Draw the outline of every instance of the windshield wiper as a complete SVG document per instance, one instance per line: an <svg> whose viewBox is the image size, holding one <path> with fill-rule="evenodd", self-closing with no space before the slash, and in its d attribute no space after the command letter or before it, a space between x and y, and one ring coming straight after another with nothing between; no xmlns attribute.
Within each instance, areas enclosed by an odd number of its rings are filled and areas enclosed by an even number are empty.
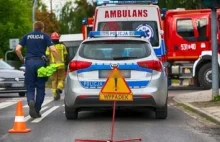
<svg viewBox="0 0 220 142"><path fill-rule="evenodd" d="M132 59L137 59L139 57L113 57L113 60L119 60Z"/></svg>

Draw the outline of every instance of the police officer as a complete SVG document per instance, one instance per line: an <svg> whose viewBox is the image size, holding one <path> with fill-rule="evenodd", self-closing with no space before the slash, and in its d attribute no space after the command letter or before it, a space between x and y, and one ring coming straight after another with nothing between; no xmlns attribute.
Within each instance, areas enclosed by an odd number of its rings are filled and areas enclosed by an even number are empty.
<svg viewBox="0 0 220 142"><path fill-rule="evenodd" d="M41 117L40 111L41 109L42 104L44 100L45 94L45 84L48 79L49 78L38 78L37 75L37 71L40 67L45 66L45 61L43 60L46 55L45 54L47 47L49 48L56 58L57 62L59 59L57 58L59 58L56 50L50 38L47 34L43 33L44 29L44 24L40 21L36 21L34 24L34 31L25 35L20 42L16 47L16 53L19 58L22 62L23 64L25 60L25 63L26 70L25 73L25 84L27 92L26 94L29 107L29 114L32 118L36 118ZM22 46L27 48L26 56L24 60L24 58L21 53ZM35 88L36 90L36 100L35 97Z"/></svg>
<svg viewBox="0 0 220 142"><path fill-rule="evenodd" d="M50 64L55 64L59 65L58 69L55 71L51 77L52 85L52 93L55 101L60 99L60 94L61 94L64 87L65 73L65 62L67 54L67 51L65 45L59 42L60 37L58 33L57 32L53 32L51 35L52 42L53 42L61 61L60 63L55 63L55 59L53 55L50 51L51 50L47 49L46 54L49 58L50 62Z"/></svg>

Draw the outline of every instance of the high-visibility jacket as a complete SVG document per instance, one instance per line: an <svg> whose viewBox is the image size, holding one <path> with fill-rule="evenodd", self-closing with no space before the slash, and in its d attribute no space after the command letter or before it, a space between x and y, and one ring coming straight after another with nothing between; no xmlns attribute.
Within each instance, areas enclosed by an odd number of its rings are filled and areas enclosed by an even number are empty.
<svg viewBox="0 0 220 142"><path fill-rule="evenodd" d="M56 62L56 60L52 53L51 53L49 48L47 48L46 53L47 56L49 57L50 63L51 64L59 64L60 67L58 68L65 68L65 56L67 55L67 51L65 45L63 44L56 44L54 45L56 49L61 62L57 63Z"/></svg>

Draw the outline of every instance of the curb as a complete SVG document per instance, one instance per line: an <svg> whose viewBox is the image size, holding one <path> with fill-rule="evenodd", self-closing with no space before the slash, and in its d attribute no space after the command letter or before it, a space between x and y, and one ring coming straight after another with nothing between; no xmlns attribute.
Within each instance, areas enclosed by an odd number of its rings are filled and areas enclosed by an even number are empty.
<svg viewBox="0 0 220 142"><path fill-rule="evenodd" d="M211 119L216 123L220 125L220 118L219 118L215 116L210 113L208 113L208 112L201 109L188 103L185 103L178 99L177 100L174 96L173 100L177 103L182 104L192 109L198 114L203 117L207 117Z"/></svg>

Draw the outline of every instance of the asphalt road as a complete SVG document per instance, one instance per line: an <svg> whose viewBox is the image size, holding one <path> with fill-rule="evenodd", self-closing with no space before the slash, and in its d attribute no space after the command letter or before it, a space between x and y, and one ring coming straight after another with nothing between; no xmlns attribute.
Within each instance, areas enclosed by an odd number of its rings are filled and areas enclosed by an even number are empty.
<svg viewBox="0 0 220 142"><path fill-rule="evenodd" d="M10 94L10 98L5 95L0 95L0 142L74 142L75 139L110 139L112 112L82 112L77 120L70 121L66 120L64 112L63 99L55 103L48 94L45 100L42 112L42 118L34 119L29 118L28 113L28 109L25 98L21 98L17 97L17 94ZM173 90L168 92L170 97L169 101L168 118L165 120L155 120L153 112L145 111L147 112L129 111L116 111L115 136L115 140L140 137L143 142L220 142L220 126L208 125L183 112L181 109L177 108L171 99L174 96L189 92L195 92L199 90L190 90L186 91L178 90ZM23 104L23 109L25 113L26 126L31 129L32 132L15 134L8 133L8 130L13 127L16 104L17 100L22 100Z"/></svg>

